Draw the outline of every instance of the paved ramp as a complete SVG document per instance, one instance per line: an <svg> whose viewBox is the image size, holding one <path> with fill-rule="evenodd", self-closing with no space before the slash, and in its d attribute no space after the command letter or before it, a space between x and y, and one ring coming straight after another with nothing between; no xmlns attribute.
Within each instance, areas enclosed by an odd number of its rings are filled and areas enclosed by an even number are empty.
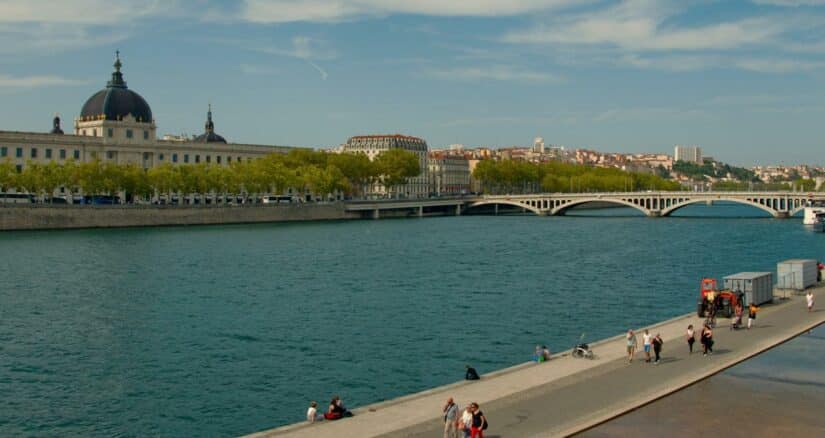
<svg viewBox="0 0 825 438"><path fill-rule="evenodd" d="M814 291L821 310L809 314L805 309L804 296L793 296L787 299L777 299L776 304L763 306L753 330L730 331L728 320L721 319L715 331L715 354L703 358L698 340L695 347L699 354L687 355L687 346L683 338L687 325L692 324L699 329L702 321L693 314L687 315L648 327L652 334L660 333L665 340L663 360L659 365L645 363L640 353L631 365L625 359L623 334L592 345L598 356L592 361L562 356L542 364L528 363L486 375L478 382L462 382L358 409L354 418L316 424L297 424L249 435L253 437L359 437L388 436L433 437L443 435L440 410L446 398L452 395L461 406L472 400L480 404L491 425L484 435L494 437L565 436L580 432L692 384L786 341L816 326L825 322L825 289L818 289Z"/></svg>

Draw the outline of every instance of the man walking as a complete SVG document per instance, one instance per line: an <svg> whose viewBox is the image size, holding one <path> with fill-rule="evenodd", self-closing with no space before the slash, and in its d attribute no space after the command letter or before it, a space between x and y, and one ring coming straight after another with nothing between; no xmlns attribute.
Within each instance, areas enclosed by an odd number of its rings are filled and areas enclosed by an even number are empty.
<svg viewBox="0 0 825 438"><path fill-rule="evenodd" d="M652 344L655 356L655 364L658 365L660 360L660 354L662 350L663 344L663 340L658 332L654 338L653 337Z"/></svg>
<svg viewBox="0 0 825 438"><path fill-rule="evenodd" d="M454 402L453 398L451 396L446 402L443 408L444 432L444 438L457 438L458 406Z"/></svg>
<svg viewBox="0 0 825 438"><path fill-rule="evenodd" d="M651 346L651 336L649 333L648 329L645 329L643 336L643 347L645 355L645 362L650 364L651 360L650 352Z"/></svg>
<svg viewBox="0 0 825 438"><path fill-rule="evenodd" d="M809 290L806 295L807 307L808 312L811 313L814 305L814 299L813 292Z"/></svg>
<svg viewBox="0 0 825 438"><path fill-rule="evenodd" d="M633 357L636 349L638 345L637 339L632 329L627 331L626 340L628 359L629 363L633 361Z"/></svg>

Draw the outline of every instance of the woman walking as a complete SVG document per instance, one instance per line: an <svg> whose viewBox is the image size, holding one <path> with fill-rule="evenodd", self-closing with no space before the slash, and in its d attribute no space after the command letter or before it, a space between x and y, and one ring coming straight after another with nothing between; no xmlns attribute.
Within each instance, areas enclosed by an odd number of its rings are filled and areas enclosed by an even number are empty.
<svg viewBox="0 0 825 438"><path fill-rule="evenodd" d="M626 337L627 345L628 361L630 364L633 360L633 357L638 344L636 337L633 330L628 330Z"/></svg>
<svg viewBox="0 0 825 438"><path fill-rule="evenodd" d="M695 342L695 336L694 329L692 324L690 324L687 329L686 333L686 337L687 343L689 347L689 354L692 354L693 350L693 346Z"/></svg>
<svg viewBox="0 0 825 438"><path fill-rule="evenodd" d="M701 341L703 345L703 356L707 356L708 354L712 354L713 339L713 335L711 327L709 325L705 325L701 334Z"/></svg>
<svg viewBox="0 0 825 438"><path fill-rule="evenodd" d="M471 434L471 430L473 417L473 411L472 402L466 406L466 407L462 414L458 424L459 428L463 433L463 438L470 438Z"/></svg>
<svg viewBox="0 0 825 438"><path fill-rule="evenodd" d="M814 297L812 291L808 291L806 295L807 307L808 312L812 312L812 309L814 305Z"/></svg>
<svg viewBox="0 0 825 438"><path fill-rule="evenodd" d="M753 321L756 319L757 311L758 313L759 309L754 303L750 303L749 308L748 321L747 325L747 329L751 329Z"/></svg>
<svg viewBox="0 0 825 438"><path fill-rule="evenodd" d="M483 430L487 428L487 422L477 403L472 403L473 411L472 417L471 434L471 438L483 438Z"/></svg>

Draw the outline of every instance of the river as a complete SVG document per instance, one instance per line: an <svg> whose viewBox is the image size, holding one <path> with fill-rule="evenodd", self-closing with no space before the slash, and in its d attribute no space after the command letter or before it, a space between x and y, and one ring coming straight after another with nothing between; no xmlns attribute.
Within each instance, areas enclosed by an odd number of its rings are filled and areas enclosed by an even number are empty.
<svg viewBox="0 0 825 438"><path fill-rule="evenodd" d="M251 432L301 420L310 399L324 407L332 395L339 394L349 406L364 405L459 380L466 362L484 373L528 360L536 344L546 344L554 351L570 348L582 334L591 341L694 310L700 278L746 271L774 271L777 260L825 257L825 237L802 226L801 219L775 220L756 209L732 205L686 207L668 218L646 218L628 209L581 211L565 217L508 216L472 216L368 221L0 233L0 395L0 435L99 435L224 436Z"/></svg>

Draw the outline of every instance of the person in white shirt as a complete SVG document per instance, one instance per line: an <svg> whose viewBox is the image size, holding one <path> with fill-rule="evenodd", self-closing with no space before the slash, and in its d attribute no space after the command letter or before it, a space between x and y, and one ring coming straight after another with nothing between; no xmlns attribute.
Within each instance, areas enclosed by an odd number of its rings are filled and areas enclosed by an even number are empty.
<svg viewBox="0 0 825 438"><path fill-rule="evenodd" d="M644 330L643 339L643 347L646 358L645 362L651 362L650 352L651 346L651 339L652 339L647 329Z"/></svg>
<svg viewBox="0 0 825 438"><path fill-rule="evenodd" d="M808 292L806 296L807 306L808 312L811 312L814 305L814 297L812 291L808 291Z"/></svg>
<svg viewBox="0 0 825 438"><path fill-rule="evenodd" d="M307 411L306 416L307 421L311 423L315 422L317 418L317 402L313 401L310 404L310 406Z"/></svg>
<svg viewBox="0 0 825 438"><path fill-rule="evenodd" d="M469 438L470 436L473 417L472 408L469 403L461 415L458 426L461 431L462 429L464 438Z"/></svg>

